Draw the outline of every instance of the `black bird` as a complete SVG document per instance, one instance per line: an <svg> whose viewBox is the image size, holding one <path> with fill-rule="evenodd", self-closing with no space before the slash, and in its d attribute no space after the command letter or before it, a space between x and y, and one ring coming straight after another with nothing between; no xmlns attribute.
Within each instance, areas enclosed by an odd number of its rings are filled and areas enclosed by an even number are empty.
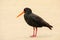
<svg viewBox="0 0 60 40"><path fill-rule="evenodd" d="M24 13L25 13L24 16L24 18L27 23L28 24L33 27L33 35L30 37L36 37L37 35L37 27L48 27L51 31L53 27L54 26L52 26L45 21L40 17L34 14L33 13L31 9L29 8L24 8L23 12L16 17L18 17Z"/></svg>

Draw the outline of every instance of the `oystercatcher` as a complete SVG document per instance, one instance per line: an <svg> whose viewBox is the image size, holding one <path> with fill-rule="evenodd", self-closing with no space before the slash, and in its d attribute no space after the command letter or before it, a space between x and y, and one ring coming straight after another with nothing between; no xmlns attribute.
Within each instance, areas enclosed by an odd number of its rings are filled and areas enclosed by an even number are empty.
<svg viewBox="0 0 60 40"><path fill-rule="evenodd" d="M52 26L40 17L34 14L33 13L31 9L29 8L24 8L23 12L17 16L17 18L23 14L24 12L24 18L27 24L33 27L33 35L30 37L36 37L37 35L37 28L40 27L46 27L50 29L51 31L53 27L54 26Z"/></svg>

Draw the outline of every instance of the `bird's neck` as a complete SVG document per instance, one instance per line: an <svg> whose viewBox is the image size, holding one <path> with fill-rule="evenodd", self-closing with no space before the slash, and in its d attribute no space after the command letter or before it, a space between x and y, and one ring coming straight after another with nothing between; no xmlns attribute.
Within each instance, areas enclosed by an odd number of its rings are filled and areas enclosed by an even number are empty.
<svg viewBox="0 0 60 40"><path fill-rule="evenodd" d="M33 12L26 12L28 13L24 13L28 15L32 13Z"/></svg>

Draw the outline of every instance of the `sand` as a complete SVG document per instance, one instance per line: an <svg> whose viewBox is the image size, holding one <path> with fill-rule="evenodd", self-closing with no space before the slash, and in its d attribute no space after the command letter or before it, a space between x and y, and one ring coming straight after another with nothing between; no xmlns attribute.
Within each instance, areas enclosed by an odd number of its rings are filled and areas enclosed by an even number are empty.
<svg viewBox="0 0 60 40"><path fill-rule="evenodd" d="M60 1L58 0L0 0L0 40L60 40ZM17 15L22 12L25 7L28 7L32 9L34 14L35 14L41 17L46 21L54 27L52 28L54 29L50 30L49 29L45 27L41 28L38 28L38 36L36 38L32 38L30 37L32 34L33 30L31 26L27 25L27 24L24 19L24 14L18 18L16 18Z"/></svg>

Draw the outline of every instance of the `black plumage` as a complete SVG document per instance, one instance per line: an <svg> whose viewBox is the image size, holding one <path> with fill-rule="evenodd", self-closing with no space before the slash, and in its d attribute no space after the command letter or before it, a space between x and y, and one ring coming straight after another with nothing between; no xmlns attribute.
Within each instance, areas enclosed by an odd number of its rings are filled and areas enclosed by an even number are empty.
<svg viewBox="0 0 60 40"><path fill-rule="evenodd" d="M24 14L24 18L26 22L26 23L33 27L33 35L30 37L36 37L37 35L37 27L48 27L51 31L52 29L52 27L54 27L49 24L44 20L40 17L34 14L33 13L31 9L29 8L24 8L24 11L20 14L16 17L18 17L24 13L26 14Z"/></svg>
<svg viewBox="0 0 60 40"><path fill-rule="evenodd" d="M25 14L24 15L25 20L27 23L28 24L33 27L48 27L50 29L53 27L45 21L40 17L32 13L32 10L29 8L25 8L24 11Z"/></svg>

